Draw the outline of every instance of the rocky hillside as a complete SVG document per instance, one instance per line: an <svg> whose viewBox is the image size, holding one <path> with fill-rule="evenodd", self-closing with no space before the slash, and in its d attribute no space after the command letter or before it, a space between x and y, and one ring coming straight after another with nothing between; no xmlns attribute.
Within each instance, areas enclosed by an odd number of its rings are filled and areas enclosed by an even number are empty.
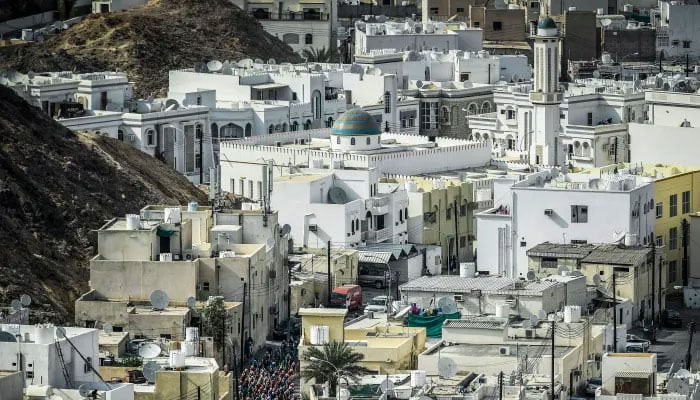
<svg viewBox="0 0 700 400"><path fill-rule="evenodd" d="M34 308L56 313L60 319L72 320L73 301L87 288L89 258L94 254L95 233L90 231L98 228L111 218L133 212L150 203L184 204L192 200L206 203L206 196L182 176L155 159L117 140L85 134L76 134L61 126L39 110L31 106L9 89L0 85L0 305L5 305L25 292L34 298Z"/></svg>
<svg viewBox="0 0 700 400"><path fill-rule="evenodd" d="M0 69L15 69L25 73L30 70L36 72L67 70L85 72L116 70L127 72L129 77L136 85L136 94L142 97L167 95L168 71L172 69L193 67L197 64L214 59L223 60L239 60L243 58L274 58L278 61L298 61L298 57L289 46L263 30L259 22L246 14L227 0L150 0L146 6L119 13L90 15L80 23L43 42L19 47L0 48Z"/></svg>

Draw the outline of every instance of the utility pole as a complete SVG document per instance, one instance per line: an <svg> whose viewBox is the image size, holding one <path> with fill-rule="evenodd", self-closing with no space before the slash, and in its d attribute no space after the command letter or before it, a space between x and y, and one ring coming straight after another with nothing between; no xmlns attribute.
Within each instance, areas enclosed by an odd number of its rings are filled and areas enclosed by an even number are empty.
<svg viewBox="0 0 700 400"><path fill-rule="evenodd" d="M682 243L683 249L682 270L682 274L683 286L688 286L689 264L688 260L689 228L689 224L686 218L684 218L681 223L682 231Z"/></svg>
<svg viewBox="0 0 700 400"><path fill-rule="evenodd" d="M696 323L695 321L691 321L688 326L689 336L688 348L686 356L686 368L688 371L691 367L692 355L691 349L692 350L693 337L696 330Z"/></svg>
<svg viewBox="0 0 700 400"><path fill-rule="evenodd" d="M685 75L686 79L689 75L689 55L687 52L686 57Z"/></svg>
<svg viewBox="0 0 700 400"><path fill-rule="evenodd" d="M332 286L331 265L331 240L327 241L327 273L328 277L327 292L328 299L327 300L327 304L330 305L331 296L332 290Z"/></svg>
<svg viewBox="0 0 700 400"><path fill-rule="evenodd" d="M202 185L203 183L203 147L204 135L203 128L200 128L199 147L200 164L199 167L199 184Z"/></svg>
<svg viewBox="0 0 700 400"><path fill-rule="evenodd" d="M614 269L612 274L613 296L613 335L614 333L613 342L614 347L613 351L617 353L617 312L616 307L617 303L616 298L616 277Z"/></svg>
<svg viewBox="0 0 700 400"><path fill-rule="evenodd" d="M499 374L498 383L499 381L499 400L503 400L503 371L500 371Z"/></svg>
<svg viewBox="0 0 700 400"><path fill-rule="evenodd" d="M551 342L551 385L552 395L551 399L553 400L555 396L555 324L556 324L555 320L550 321L552 325Z"/></svg>
<svg viewBox="0 0 700 400"><path fill-rule="evenodd" d="M201 390L200 386L197 386L197 400L201 400Z"/></svg>
<svg viewBox="0 0 700 400"><path fill-rule="evenodd" d="M656 319L655 317L656 313L656 309L655 305L656 299L655 291L656 287L655 282L655 274L656 256L655 243L653 239L654 237L652 232L651 251L652 262L651 269L651 284L652 288L651 293L652 298L651 309L651 320L652 324L651 339L652 343L656 343Z"/></svg>
<svg viewBox="0 0 700 400"><path fill-rule="evenodd" d="M455 232L455 263L457 268L459 268L459 250L460 240L458 221L459 215L458 204L456 199L455 198L454 205L454 210ZM458 270L457 273L459 273Z"/></svg>
<svg viewBox="0 0 700 400"><path fill-rule="evenodd" d="M245 333L246 331L244 325L244 321L246 310L246 294L247 282L243 282L243 292L242 311L241 320L242 330L243 334L241 334L240 341L241 350L240 363L242 369L244 365L245 343Z"/></svg>
<svg viewBox="0 0 700 400"><path fill-rule="evenodd" d="M228 365L226 357L226 318L225 313L221 315L222 322L221 326L222 334L221 344L222 352L222 361L224 365L224 368L228 368Z"/></svg>

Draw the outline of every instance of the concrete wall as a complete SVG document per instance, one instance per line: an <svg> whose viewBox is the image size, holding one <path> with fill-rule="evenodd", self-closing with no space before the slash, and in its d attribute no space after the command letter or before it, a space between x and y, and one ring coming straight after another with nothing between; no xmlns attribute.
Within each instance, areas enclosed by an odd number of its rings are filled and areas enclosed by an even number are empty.
<svg viewBox="0 0 700 400"><path fill-rule="evenodd" d="M612 55L614 59L621 61L623 57L625 62L640 61L648 61L653 63L656 58L656 30L650 29L636 29L630 30L626 29L604 30L604 50ZM640 53L636 56L633 56L634 53Z"/></svg>
<svg viewBox="0 0 700 400"><path fill-rule="evenodd" d="M700 164L694 149L700 146L700 128L690 128L674 126L666 126L629 123L630 141L630 162L634 164L638 163L687 165L691 166ZM684 145L679 146L680 142Z"/></svg>
<svg viewBox="0 0 700 400"><path fill-rule="evenodd" d="M602 364L602 394L607 395L615 394L615 380L616 373L624 371L647 372L651 374L655 382L655 374L657 370L657 355L654 353L631 353L627 354L619 353L608 353L603 355ZM653 384L651 386L652 390L657 385Z"/></svg>
<svg viewBox="0 0 700 400"><path fill-rule="evenodd" d="M0 391L3 395L3 400L23 400L23 390L25 386L24 376L24 372L15 372L13 373L7 373L6 376L4 372L0 379Z"/></svg>
<svg viewBox="0 0 700 400"><path fill-rule="evenodd" d="M493 41L523 41L527 38L525 20L525 9L499 9L469 6L470 27L479 27L483 29L483 39Z"/></svg>
<svg viewBox="0 0 700 400"><path fill-rule="evenodd" d="M148 300L151 292L157 289L165 291L171 299L186 299L190 296L197 296L196 288L199 264L195 261L152 262L146 261L109 261L92 259L90 273L90 284L101 296L110 299Z"/></svg>

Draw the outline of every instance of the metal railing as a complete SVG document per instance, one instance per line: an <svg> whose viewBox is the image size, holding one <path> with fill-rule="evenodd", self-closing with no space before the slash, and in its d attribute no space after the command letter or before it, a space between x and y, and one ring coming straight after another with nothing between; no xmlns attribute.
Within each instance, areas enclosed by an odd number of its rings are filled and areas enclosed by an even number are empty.
<svg viewBox="0 0 700 400"><path fill-rule="evenodd" d="M247 13L258 20L288 21L308 21L312 20L323 21L329 21L329 13L309 12L291 12L275 13L263 10L254 10Z"/></svg>

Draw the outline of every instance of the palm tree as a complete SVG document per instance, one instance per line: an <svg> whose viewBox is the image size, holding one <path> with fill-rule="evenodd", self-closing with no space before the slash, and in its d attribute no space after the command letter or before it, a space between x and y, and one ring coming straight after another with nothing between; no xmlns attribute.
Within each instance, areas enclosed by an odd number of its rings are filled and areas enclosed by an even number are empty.
<svg viewBox="0 0 700 400"><path fill-rule="evenodd" d="M302 359L310 363L301 371L301 375L305 380L315 379L316 382L328 382L331 396L335 396L335 391L337 384L338 375L350 379L354 381L358 380L360 375L371 372L371 371L357 364L364 359L364 355L355 352L344 342L332 341L322 347L311 347L302 355Z"/></svg>
<svg viewBox="0 0 700 400"><path fill-rule="evenodd" d="M313 62L326 63L331 62L332 56L331 51L324 47L320 49L311 47L303 49L302 53L302 57L306 59L308 63L309 62Z"/></svg>

